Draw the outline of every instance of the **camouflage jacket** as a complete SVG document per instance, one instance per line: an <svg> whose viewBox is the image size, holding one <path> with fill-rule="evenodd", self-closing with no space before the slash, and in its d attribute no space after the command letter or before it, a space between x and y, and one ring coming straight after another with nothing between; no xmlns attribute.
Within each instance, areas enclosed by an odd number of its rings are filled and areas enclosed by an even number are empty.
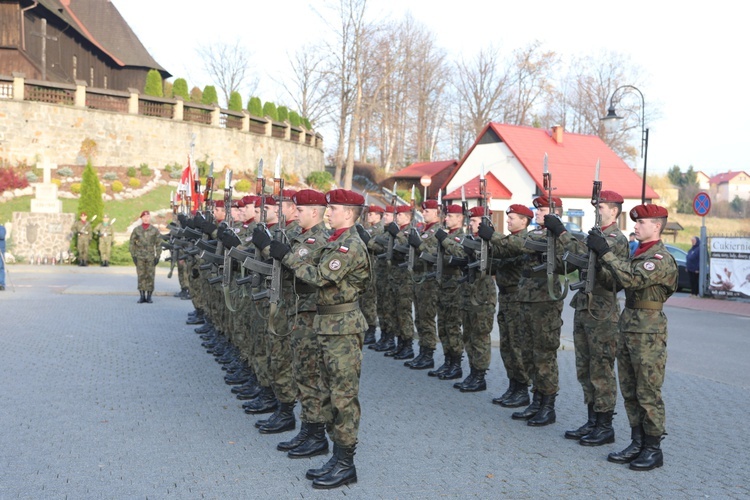
<svg viewBox="0 0 750 500"><path fill-rule="evenodd" d="M625 290L626 303L619 322L620 331L635 333L667 333L667 319L661 308L663 304L677 289L678 277L678 268L673 257L667 250L662 242L658 241L655 245L630 260L626 258L618 258L612 251L599 258L614 274L617 280Z"/></svg>
<svg viewBox="0 0 750 500"><path fill-rule="evenodd" d="M322 252L326 247L329 233L323 221L303 233L300 229L290 236L291 253L295 254L300 261L317 266L320 260ZM290 286L284 289L285 294L289 290L289 304L288 313L292 314L296 311L303 312L316 311L317 297L318 288L301 280L297 280L291 270L285 268L291 275L289 282Z"/></svg>
<svg viewBox="0 0 750 500"><path fill-rule="evenodd" d="M528 239L546 243L547 232L544 228L525 233L525 236L513 235L506 236L495 231L490 241L493 257L504 259L515 257L521 257L520 262L522 266L520 279L518 283L518 301L523 302L548 302L554 299L549 295L547 274L545 269L534 272L533 268L544 263L543 254L535 252L524 247L524 241ZM558 240L556 255L555 293L559 296L562 291L557 272L562 266L562 246Z"/></svg>
<svg viewBox="0 0 750 500"><path fill-rule="evenodd" d="M591 311L619 311L619 303L613 290L620 290L610 269L606 267L597 266L596 277L590 305ZM620 259L627 260L629 255L628 241L615 222L602 231L613 253ZM560 241L566 251L581 255L587 255L589 251L584 242L577 239L568 232L560 235ZM589 298L582 288L571 299L570 306L579 311L589 309ZM579 270L580 280L584 277L583 270Z"/></svg>
<svg viewBox="0 0 750 500"><path fill-rule="evenodd" d="M133 257L142 258L150 258L159 257L161 252L161 234L157 228L153 225L149 225L148 229L144 229L142 225L138 225L133 230L130 237L129 250Z"/></svg>
<svg viewBox="0 0 750 500"><path fill-rule="evenodd" d="M359 297L369 285L371 278L370 260L364 244L354 225L342 233L336 240L328 242L321 250L320 259L317 264L308 261L306 256L300 257L297 253L289 252L283 259L283 264L293 270L296 278L312 285L318 287L317 298L318 313L313 326L320 335L336 335L357 334L367 329L367 323L360 309L356 304ZM346 312L325 313L321 308L343 304L357 306Z"/></svg>
<svg viewBox="0 0 750 500"><path fill-rule="evenodd" d="M114 232L112 224L106 224L102 223L97 225L94 231L98 236L100 243L105 242L103 243L108 243L112 241L114 236Z"/></svg>
<svg viewBox="0 0 750 500"><path fill-rule="evenodd" d="M416 257L417 257L414 271L418 273L432 272L432 266L419 258L419 254L422 252L435 255L437 251L438 242L435 236L436 231L440 228L439 223L433 223L426 226L423 230L419 232L422 242L420 246L416 250Z"/></svg>
<svg viewBox="0 0 750 500"><path fill-rule="evenodd" d="M494 258L494 254L492 261L492 269L494 273L499 295L512 300L516 300L518 285L522 275L524 254L502 258ZM528 230L525 228L514 235L499 235L503 238L508 238L512 236L520 238L525 238ZM492 247L490 251L492 254Z"/></svg>
<svg viewBox="0 0 750 500"><path fill-rule="evenodd" d="M92 236L92 230L91 225L89 221L84 222L80 220L76 220L71 229L74 235L77 235L79 239L86 240L90 240Z"/></svg>
<svg viewBox="0 0 750 500"><path fill-rule="evenodd" d="M476 267L476 274L474 279L469 282L464 283L461 287L466 299L465 306L475 306L495 304L497 296L494 281L490 275L479 275L479 271ZM466 260L469 256L463 246L463 240L470 237L460 230L447 237L442 243L446 255Z"/></svg>

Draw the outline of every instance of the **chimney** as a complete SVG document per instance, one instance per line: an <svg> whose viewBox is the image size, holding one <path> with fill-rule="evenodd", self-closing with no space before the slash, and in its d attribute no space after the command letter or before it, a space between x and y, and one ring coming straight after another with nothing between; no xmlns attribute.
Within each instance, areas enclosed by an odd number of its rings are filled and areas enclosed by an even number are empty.
<svg viewBox="0 0 750 500"><path fill-rule="evenodd" d="M559 125L557 125L552 127L552 132L551 134L554 141L558 144L562 144L563 142L563 127Z"/></svg>

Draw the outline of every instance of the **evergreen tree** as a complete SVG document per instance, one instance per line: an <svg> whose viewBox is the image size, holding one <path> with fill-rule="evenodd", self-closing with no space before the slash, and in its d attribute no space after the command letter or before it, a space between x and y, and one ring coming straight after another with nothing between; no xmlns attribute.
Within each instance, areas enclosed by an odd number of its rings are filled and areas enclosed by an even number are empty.
<svg viewBox="0 0 750 500"><path fill-rule="evenodd" d="M299 115L296 111L290 111L289 114L289 121L291 125L295 127L299 127L301 124L301 119Z"/></svg>
<svg viewBox="0 0 750 500"><path fill-rule="evenodd" d="M269 118L274 121L278 121L278 114L277 109L275 103L271 102L266 102L263 107L263 116Z"/></svg>
<svg viewBox="0 0 750 500"><path fill-rule="evenodd" d="M202 101L203 92L202 91L199 87L196 86L191 89L190 94L190 102L195 103L201 103Z"/></svg>
<svg viewBox="0 0 750 500"><path fill-rule="evenodd" d="M204 86L201 103L207 105L218 105L218 97L217 92L215 87L211 85Z"/></svg>
<svg viewBox="0 0 750 500"><path fill-rule="evenodd" d="M243 108L241 95L235 91L231 91L228 105L228 109L232 111L242 111Z"/></svg>
<svg viewBox="0 0 750 500"><path fill-rule="evenodd" d="M309 119L305 117L305 118L302 119L303 123L307 130L313 130L313 128Z"/></svg>
<svg viewBox="0 0 750 500"><path fill-rule="evenodd" d="M289 112L287 107L285 106L280 106L277 108L278 120L278 121L283 122L289 119Z"/></svg>
<svg viewBox="0 0 750 500"><path fill-rule="evenodd" d="M250 97L248 104L248 112L252 115L258 117L262 117L263 113L263 109L261 101L259 97Z"/></svg>
<svg viewBox="0 0 750 500"><path fill-rule="evenodd" d="M184 101L190 101L190 95L187 82L184 78L179 78L174 81L173 88L173 97L182 97Z"/></svg>
<svg viewBox="0 0 750 500"><path fill-rule="evenodd" d="M163 97L163 85L161 75L157 70L153 69L147 73L145 86L144 89L144 94L148 96L159 97Z"/></svg>
<svg viewBox="0 0 750 500"><path fill-rule="evenodd" d="M90 160L89 160L82 174L81 191L81 195L79 199L77 213L85 212L88 216L90 222L95 214L100 222L104 211L104 204L102 198L101 187L100 182Z"/></svg>

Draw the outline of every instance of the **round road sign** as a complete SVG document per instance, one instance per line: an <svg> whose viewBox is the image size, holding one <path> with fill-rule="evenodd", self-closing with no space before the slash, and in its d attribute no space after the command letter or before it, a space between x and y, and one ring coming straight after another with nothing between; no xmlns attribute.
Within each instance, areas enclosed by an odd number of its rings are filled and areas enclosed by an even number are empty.
<svg viewBox="0 0 750 500"><path fill-rule="evenodd" d="M695 214L702 217L707 215L710 211L711 207L711 200L708 193L703 192L699 192L695 197L693 201L693 209Z"/></svg>

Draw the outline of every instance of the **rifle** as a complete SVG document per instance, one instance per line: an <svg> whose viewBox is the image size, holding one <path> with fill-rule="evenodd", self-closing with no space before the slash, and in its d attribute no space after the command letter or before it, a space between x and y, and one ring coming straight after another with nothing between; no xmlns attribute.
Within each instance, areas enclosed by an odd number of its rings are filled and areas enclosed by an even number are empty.
<svg viewBox="0 0 750 500"><path fill-rule="evenodd" d="M230 288L232 276L232 259L228 250L224 248L223 270L222 290L227 308L232 312L237 311L233 305L230 296ZM233 221L232 214L232 189L231 185L232 175L232 170L227 170L225 178L224 197L224 201L226 214L224 222L226 222L228 231L233 231L232 226Z"/></svg>
<svg viewBox="0 0 750 500"><path fill-rule="evenodd" d="M213 193L215 181L213 174L214 166L213 161L210 165L206 180L205 189L204 188L205 195L202 200L203 210L207 220L212 221L213 219L213 214L215 207L215 203L213 199ZM199 193L200 181L199 178L196 182L196 191Z"/></svg>
<svg viewBox="0 0 750 500"><path fill-rule="evenodd" d="M418 234L415 227L416 209L415 190L415 186L412 184L410 205L411 207L411 219L408 231L410 235L411 234ZM416 260L416 249L409 243L408 255L407 270L413 274Z"/></svg>
<svg viewBox="0 0 750 500"><path fill-rule="evenodd" d="M269 289L261 290L260 289L265 277L273 274L273 266L262 262L262 257L261 252L256 249L252 257L246 257L242 265L253 273L252 278L248 277L242 279L242 284L252 282L251 287L255 290L251 296L254 301L260 300L269 296ZM265 207L266 198L265 189L266 182L263 171L263 159L261 158L258 164L256 183L256 196L260 197L260 215L258 225L268 232L266 223L267 219L267 215Z"/></svg>
<svg viewBox="0 0 750 500"><path fill-rule="evenodd" d="M389 266L392 264L395 238L388 232L388 241L387 248L385 256L387 263ZM391 200L391 206L395 208L396 207L397 193L397 182L394 182L393 190ZM395 219L395 209L394 211L394 221Z"/></svg>
<svg viewBox="0 0 750 500"><path fill-rule="evenodd" d="M482 167L479 184L480 196L478 202L479 206L483 207L483 214L482 218L485 223L494 228L492 221L488 214L489 208L487 189L486 185L487 183L484 168L484 164ZM479 262L480 274L486 274L489 267L488 262L489 264L489 242L483 239L480 239L480 258Z"/></svg>
<svg viewBox="0 0 750 500"><path fill-rule="evenodd" d="M435 267L435 271L426 275L424 280L434 278L439 284L442 280L444 263L444 250L441 243L438 242L437 250L435 256L423 253L420 258L428 262L433 263ZM439 216L442 219L445 214L447 205L442 198L442 190L438 190L438 205L441 212ZM440 228L444 229L442 223L444 220L441 220Z"/></svg>

